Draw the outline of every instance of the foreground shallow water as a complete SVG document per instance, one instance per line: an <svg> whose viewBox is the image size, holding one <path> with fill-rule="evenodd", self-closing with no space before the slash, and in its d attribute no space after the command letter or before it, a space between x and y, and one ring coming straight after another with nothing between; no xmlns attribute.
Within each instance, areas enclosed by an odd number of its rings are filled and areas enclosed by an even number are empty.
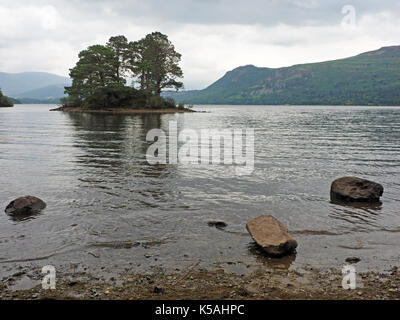
<svg viewBox="0 0 400 320"><path fill-rule="evenodd" d="M93 270L101 267L114 268L117 272L126 268L143 271L151 267L175 268L201 261L202 265L212 267L214 263L225 264L234 271L250 266L273 267L277 264L284 267L311 265L321 268L342 268L347 257L360 257L359 269L384 270L399 263L400 201L400 109L387 107L261 106L195 106L196 110L208 111L207 113L124 115L74 114L48 111L53 105L18 105L14 108L0 109L0 208L4 208L14 198L28 194L40 197L47 202L47 208L39 215L23 221L14 220L3 212L0 216L0 275L12 272L20 264L37 266L82 264ZM179 129L230 128L255 128L255 170L250 176L236 176L234 167L227 165L186 165L182 164L148 165L145 154L149 144L144 137L151 128L167 129L170 120L177 121ZM299 243L296 256L276 262L259 257L244 226L250 218L270 213L287 226ZM354 175L381 183L385 189L382 206L374 208L343 207L329 202L330 183L337 177ZM223 221L228 224L224 230L208 227L209 220Z"/></svg>

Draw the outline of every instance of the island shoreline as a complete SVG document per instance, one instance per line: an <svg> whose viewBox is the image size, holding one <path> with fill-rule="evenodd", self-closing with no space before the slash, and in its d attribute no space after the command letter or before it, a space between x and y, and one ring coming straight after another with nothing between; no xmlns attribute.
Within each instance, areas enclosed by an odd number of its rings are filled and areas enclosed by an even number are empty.
<svg viewBox="0 0 400 320"><path fill-rule="evenodd" d="M126 108L101 109L96 110L81 108L83 107L68 107L63 106L56 108L48 110L50 111L57 111L75 113L85 113L108 114L165 114L180 113L193 112L197 112L197 111L187 108L180 109L176 108L155 109L149 108L132 109Z"/></svg>

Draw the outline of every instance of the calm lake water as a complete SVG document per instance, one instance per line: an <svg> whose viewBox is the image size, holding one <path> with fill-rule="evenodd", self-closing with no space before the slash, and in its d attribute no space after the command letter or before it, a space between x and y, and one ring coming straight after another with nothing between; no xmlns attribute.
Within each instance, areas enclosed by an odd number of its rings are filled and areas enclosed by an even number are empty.
<svg viewBox="0 0 400 320"><path fill-rule="evenodd" d="M361 258L358 268L385 270L394 265L399 265L400 215L400 108L379 107L269 106L196 106L195 109L208 112L164 115L98 115L49 112L53 105L18 105L13 108L0 109L0 209L0 273L14 272L15 266L22 264L32 266L81 264L94 269L104 266L146 272L150 267L181 268L201 260L203 267L213 267L216 262L235 272L255 267L292 267L308 265L324 268L342 268L347 257L355 256ZM172 164L152 166L147 163L145 156L149 143L144 139L149 129L158 128L167 129L170 120L178 121L178 128L255 128L255 170L250 176L236 176L234 167L227 165L194 165ZM271 214L289 227L299 244L296 257L280 260L265 259L255 252L245 226L249 218ZM376 181L384 185L385 191L379 208L354 208L331 204L329 200L330 183L337 177L353 175ZM6 205L16 197L29 194L40 197L47 202L47 208L39 215L24 221L14 220L3 212ZM206 225L209 220L225 221L228 225L223 231ZM114 242L134 242L131 248L112 247Z"/></svg>

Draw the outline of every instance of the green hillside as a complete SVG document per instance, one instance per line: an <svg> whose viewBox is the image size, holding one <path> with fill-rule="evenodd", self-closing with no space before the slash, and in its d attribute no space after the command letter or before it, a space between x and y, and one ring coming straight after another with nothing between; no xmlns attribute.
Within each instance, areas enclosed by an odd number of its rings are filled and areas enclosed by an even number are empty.
<svg viewBox="0 0 400 320"><path fill-rule="evenodd" d="M179 102L202 104L252 104L337 105L400 105L400 46L383 47L376 51L364 53L354 57L338 60L319 63L305 64L282 68L260 68L250 65L237 68L225 74L222 78L203 90L183 92L179 93L167 92L163 94L173 98Z"/></svg>

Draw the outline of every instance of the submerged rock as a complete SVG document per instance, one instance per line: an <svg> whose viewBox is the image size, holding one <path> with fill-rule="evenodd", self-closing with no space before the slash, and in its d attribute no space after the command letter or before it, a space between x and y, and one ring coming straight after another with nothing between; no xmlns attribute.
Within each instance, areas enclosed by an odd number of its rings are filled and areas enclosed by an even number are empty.
<svg viewBox="0 0 400 320"><path fill-rule="evenodd" d="M105 248L122 249L128 249L139 246L140 244L139 242L121 241L116 241L114 242L99 242L91 244L90 243L90 247L101 247Z"/></svg>
<svg viewBox="0 0 400 320"><path fill-rule="evenodd" d="M286 227L272 216L261 216L251 220L247 223L246 227L248 231L256 243L268 254L274 256L280 256L294 252L297 246L297 242L291 235Z"/></svg>
<svg viewBox="0 0 400 320"><path fill-rule="evenodd" d="M14 200L6 207L5 211L8 215L15 216L25 216L37 214L46 207L46 203L40 199L36 197L30 196L23 196L25 197L21 197Z"/></svg>
<svg viewBox="0 0 400 320"><path fill-rule="evenodd" d="M336 180L332 183L330 193L332 201L353 202L378 202L383 193L384 189L382 185L371 181L355 177L344 177Z"/></svg>

